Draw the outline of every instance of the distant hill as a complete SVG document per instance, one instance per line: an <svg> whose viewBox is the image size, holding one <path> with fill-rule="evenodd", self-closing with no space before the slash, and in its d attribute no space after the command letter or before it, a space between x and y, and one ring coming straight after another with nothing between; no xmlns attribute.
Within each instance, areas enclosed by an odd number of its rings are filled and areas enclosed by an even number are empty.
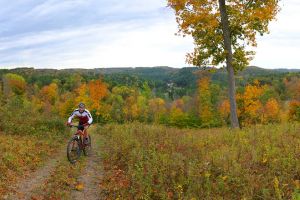
<svg viewBox="0 0 300 200"><path fill-rule="evenodd" d="M118 85L141 86L143 82L147 81L151 88L155 88L159 92L164 93L168 88L168 83L172 83L180 96L185 95L190 95L195 92L197 76L195 72L202 70L196 67L175 68L164 66L160 66L156 67L114 68L77 69L38 69L30 68L2 69L0 71L0 75L7 73L14 73L22 75L28 83L36 83L40 86L46 85L50 83L55 79L61 80L62 84L68 82L68 78L75 74L79 74L86 80L97 79L100 75L111 87ZM236 82L238 87L243 86L255 79L258 79L265 83L269 83L276 79L281 79L289 74L300 74L300 69L266 69L254 66L250 66L236 75ZM213 83L217 84L221 87L227 87L227 73L225 69L219 69L212 73L212 79Z"/></svg>

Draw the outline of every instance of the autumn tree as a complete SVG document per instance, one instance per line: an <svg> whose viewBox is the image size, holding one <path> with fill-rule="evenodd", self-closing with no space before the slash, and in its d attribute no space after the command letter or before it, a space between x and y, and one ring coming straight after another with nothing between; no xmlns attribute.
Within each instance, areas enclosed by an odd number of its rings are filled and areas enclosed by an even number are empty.
<svg viewBox="0 0 300 200"><path fill-rule="evenodd" d="M268 100L264 107L264 121L269 122L278 122L279 120L279 116L280 108L277 100L273 98L272 98Z"/></svg>
<svg viewBox="0 0 300 200"><path fill-rule="evenodd" d="M50 84L45 86L40 90L39 99L41 100L40 104L41 103L42 110L47 114L50 114L51 112L58 111L56 106L54 106L58 101L59 96L58 95L58 87L56 83L52 83ZM34 102L37 103L38 103L38 101Z"/></svg>
<svg viewBox="0 0 300 200"><path fill-rule="evenodd" d="M71 92L66 92L61 95L61 101L59 105L59 112L60 116L65 118L69 116L73 111L76 106L74 101L74 97L75 98L73 93Z"/></svg>
<svg viewBox="0 0 300 200"><path fill-rule="evenodd" d="M184 101L182 99L178 99L174 101L173 102L170 109L170 115L169 124L179 126L181 126L180 120L181 122L185 117L185 113L183 111L184 105Z"/></svg>
<svg viewBox="0 0 300 200"><path fill-rule="evenodd" d="M288 79L286 78L283 80L285 87L287 93L291 99L300 101L300 79L298 77L294 76L295 77L289 77Z"/></svg>
<svg viewBox="0 0 300 200"><path fill-rule="evenodd" d="M225 99L227 100L223 100L219 106L218 109L221 115L221 116L226 123L227 123L231 120L229 119L230 117L230 104L229 100Z"/></svg>
<svg viewBox="0 0 300 200"><path fill-rule="evenodd" d="M123 122L124 120L124 116L123 109L124 101L121 95L120 95L113 90L111 94L109 96L107 100L107 103L110 105L109 110L110 117L114 120L118 122Z"/></svg>
<svg viewBox="0 0 300 200"><path fill-rule="evenodd" d="M288 114L289 120L293 120L300 121L300 101L294 100L292 100L289 104L289 112Z"/></svg>
<svg viewBox="0 0 300 200"><path fill-rule="evenodd" d="M149 105L147 97L143 96L144 95L139 95L137 98L137 103L138 115L139 121L144 122L146 122L148 120L149 110Z"/></svg>
<svg viewBox="0 0 300 200"><path fill-rule="evenodd" d="M124 115L124 119L127 121L132 121L137 118L138 112L137 98L138 94L138 90L130 87L124 86L120 86L122 87L117 87L113 88L113 92L116 94L122 95L121 96L123 100L123 102L122 111Z"/></svg>
<svg viewBox="0 0 300 200"><path fill-rule="evenodd" d="M3 92L6 97L8 97L15 94L16 95L21 95L25 93L26 89L26 83L25 79L21 76L16 74L8 73L3 76Z"/></svg>
<svg viewBox="0 0 300 200"><path fill-rule="evenodd" d="M150 99L149 102L149 114L152 116L150 116L153 120L154 122L158 123L161 117L166 113L165 102L163 99L159 98L153 98L155 99Z"/></svg>
<svg viewBox="0 0 300 200"><path fill-rule="evenodd" d="M107 84L106 84L100 80L93 80L88 83L88 87L91 104L91 110L95 110L96 111L96 115L100 115L101 113L101 101L106 95L107 97L108 91Z"/></svg>
<svg viewBox="0 0 300 200"><path fill-rule="evenodd" d="M168 0L168 5L175 10L176 18L179 25L179 32L193 37L195 45L194 52L187 55L187 61L195 66L226 65L228 75L231 122L232 127L237 128L239 125L235 95L235 83L234 72L242 69L248 65L255 52L247 50L247 46L256 47L256 34L259 33L261 35L268 32L268 25L270 21L274 19L279 10L278 0L250 1L232 0L213 0Z"/></svg>
<svg viewBox="0 0 300 200"><path fill-rule="evenodd" d="M206 76L201 78L198 81L198 98L199 114L201 121L202 122L204 126L209 126L212 122L214 117L213 112L212 98L210 88L210 78Z"/></svg>
<svg viewBox="0 0 300 200"><path fill-rule="evenodd" d="M49 104L54 105L58 98L58 87L56 83L50 83L52 84L43 87L40 92L41 98L42 100L43 98L44 102L46 102L51 103Z"/></svg>
<svg viewBox="0 0 300 200"><path fill-rule="evenodd" d="M135 120L138 116L138 110L137 97L134 95L127 97L125 101L125 105L124 105L123 109L125 116L126 121L131 121Z"/></svg>
<svg viewBox="0 0 300 200"><path fill-rule="evenodd" d="M95 121L99 121L99 117L103 114L103 108L105 111L106 109L107 108L104 109L103 102L102 103L103 98L107 96L108 94L108 85L99 79L96 80L92 80L87 83L82 83L79 87L74 90L76 95L75 101L77 105L80 102L84 102L88 108L89 108L93 115L95 115Z"/></svg>
<svg viewBox="0 0 300 200"><path fill-rule="evenodd" d="M79 87L75 89L76 96L75 101L78 106L79 101L80 102L85 102L86 105L89 106L91 105L91 99L89 98L89 94L88 85L85 83L84 83L79 86Z"/></svg>
<svg viewBox="0 0 300 200"><path fill-rule="evenodd" d="M131 97L133 97L135 92L132 88L125 86L117 86L112 89L112 91L107 100L107 103L110 104L110 116L111 116L113 120L115 120L119 122L124 122L125 118L128 119L132 119L131 116L131 106L133 106L136 102L134 98ZM134 106L133 114L135 115L136 113L136 106Z"/></svg>
<svg viewBox="0 0 300 200"><path fill-rule="evenodd" d="M244 91L242 94L238 94L237 97L238 102L239 106L238 110L238 114L242 124L246 125L253 124L257 123L262 121L263 105L261 101L261 98L264 93L266 89L266 86L264 86L260 85L259 81L255 80L253 84L250 85L250 84L246 86Z"/></svg>

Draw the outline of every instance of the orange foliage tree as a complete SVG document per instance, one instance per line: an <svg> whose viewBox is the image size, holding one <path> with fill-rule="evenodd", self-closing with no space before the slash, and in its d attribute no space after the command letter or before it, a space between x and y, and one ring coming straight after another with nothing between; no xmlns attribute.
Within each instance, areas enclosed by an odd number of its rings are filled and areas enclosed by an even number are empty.
<svg viewBox="0 0 300 200"><path fill-rule="evenodd" d="M90 108L91 110L95 110L96 111L96 115L100 115L101 113L101 100L105 97L107 96L108 92L107 84L103 82L100 80L93 80L88 83L89 96L90 104L91 102Z"/></svg>
<svg viewBox="0 0 300 200"><path fill-rule="evenodd" d="M263 94L266 88L265 86L260 86L259 82L256 80L253 85L247 85L243 94L239 94L238 93L237 98L239 105L238 114L244 125L258 123L262 121L263 105L261 102L260 98Z"/></svg>
<svg viewBox="0 0 300 200"><path fill-rule="evenodd" d="M54 105L56 101L58 98L58 87L56 83L50 83L52 84L43 87L40 92L41 99L45 101L43 102L48 102L52 105Z"/></svg>
<svg viewBox="0 0 300 200"><path fill-rule="evenodd" d="M80 102L84 102L86 105L87 109L88 109L96 115L96 119L97 121L99 117L104 114L103 111L107 109L102 109L103 107L101 101L102 99L108 95L108 85L100 80L93 80L89 82L81 84L78 88L75 89L75 93L76 95L75 99L76 105Z"/></svg>
<svg viewBox="0 0 300 200"><path fill-rule="evenodd" d="M230 121L230 104L229 100L225 100L223 101L222 101L218 108L221 115L221 116L227 125Z"/></svg>
<svg viewBox="0 0 300 200"><path fill-rule="evenodd" d="M263 118L263 122L278 122L279 120L279 116L280 108L277 100L273 98L272 98L268 100L264 107Z"/></svg>
<svg viewBox="0 0 300 200"><path fill-rule="evenodd" d="M56 108L57 107L53 107L56 103L57 102L59 97L58 96L58 87L56 83L52 83L49 85L45 86L40 90L40 94L39 95L42 102L42 109L48 114L53 111L57 111Z"/></svg>

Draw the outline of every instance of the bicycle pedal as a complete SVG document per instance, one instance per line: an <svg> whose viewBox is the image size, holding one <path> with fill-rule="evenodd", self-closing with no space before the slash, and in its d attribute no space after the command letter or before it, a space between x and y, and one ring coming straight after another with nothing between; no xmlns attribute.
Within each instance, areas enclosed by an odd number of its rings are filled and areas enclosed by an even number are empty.
<svg viewBox="0 0 300 200"><path fill-rule="evenodd" d="M79 137L81 136L77 135L73 137L75 138L73 139L79 140L81 138Z"/></svg>

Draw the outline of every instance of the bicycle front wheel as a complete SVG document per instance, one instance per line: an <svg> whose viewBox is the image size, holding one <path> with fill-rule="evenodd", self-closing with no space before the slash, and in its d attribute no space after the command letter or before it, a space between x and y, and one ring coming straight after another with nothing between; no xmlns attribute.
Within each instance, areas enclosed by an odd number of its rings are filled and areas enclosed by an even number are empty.
<svg viewBox="0 0 300 200"><path fill-rule="evenodd" d="M67 157L70 162L71 164L72 162L72 164L76 162L80 156L81 152L79 141L75 138L73 138L68 142L67 149Z"/></svg>

